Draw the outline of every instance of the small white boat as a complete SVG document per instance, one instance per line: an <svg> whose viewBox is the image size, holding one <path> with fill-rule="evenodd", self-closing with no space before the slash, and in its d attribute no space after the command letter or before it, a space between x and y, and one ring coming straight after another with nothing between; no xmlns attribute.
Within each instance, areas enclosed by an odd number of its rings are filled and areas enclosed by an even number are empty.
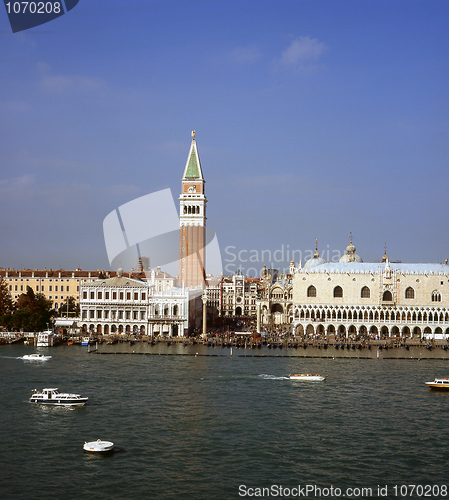
<svg viewBox="0 0 449 500"><path fill-rule="evenodd" d="M22 359L27 360L31 360L46 361L50 359L53 356L36 353L31 353L33 354L25 355L22 358Z"/></svg>
<svg viewBox="0 0 449 500"><path fill-rule="evenodd" d="M31 403L43 404L61 406L81 406L85 404L88 399L87 397L82 397L78 394L60 393L57 388L46 388L39 392L35 389L30 399Z"/></svg>
<svg viewBox="0 0 449 500"><path fill-rule="evenodd" d="M294 380L317 381L321 381L325 380L326 376L307 374L295 374L289 376L289 379Z"/></svg>
<svg viewBox="0 0 449 500"><path fill-rule="evenodd" d="M439 379L440 378L435 378L433 382L426 382L426 384L429 388L433 389L442 390L449 390L449 378Z"/></svg>
<svg viewBox="0 0 449 500"><path fill-rule="evenodd" d="M94 453L103 453L110 452L114 450L114 443L113 443L109 441L103 441L99 439L97 441L87 442L83 445L83 449L86 451Z"/></svg>

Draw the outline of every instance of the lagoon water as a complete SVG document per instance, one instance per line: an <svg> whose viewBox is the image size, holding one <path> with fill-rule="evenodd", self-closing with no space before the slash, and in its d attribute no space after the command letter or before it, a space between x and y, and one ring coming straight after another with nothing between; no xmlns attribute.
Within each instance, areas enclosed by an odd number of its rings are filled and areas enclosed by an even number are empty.
<svg viewBox="0 0 449 500"><path fill-rule="evenodd" d="M126 354L116 355L89 354L84 346L63 346L38 350L54 356L49 362L25 361L19 357L37 350L31 346L12 345L0 347L0 424L2 429L0 492L2 500L79 499L100 500L181 499L185 500L254 498L257 493L265 493L265 497L298 497L298 486L312 485L325 490L308 492L308 498L331 498L329 488L340 488L342 498L347 488L371 488L372 494L355 495L351 498L446 498L443 486L449 483L447 432L449 425L449 394L430 391L423 382L449 375L449 361L334 359L286 357L285 352L273 357L243 357L243 350L215 349L202 346L154 346L152 353L180 353L174 356ZM61 392L75 392L89 397L88 405L79 408L35 406L27 402L33 388L58 387ZM112 456L96 456L83 452L83 442L97 439L112 440L118 448ZM290 381L286 375L300 372L320 373L328 376L324 383ZM414 485L433 485L433 490L417 490L411 497L393 486ZM118 344L107 348L118 352L135 348ZM180 355L195 352L207 355L191 356Z"/></svg>

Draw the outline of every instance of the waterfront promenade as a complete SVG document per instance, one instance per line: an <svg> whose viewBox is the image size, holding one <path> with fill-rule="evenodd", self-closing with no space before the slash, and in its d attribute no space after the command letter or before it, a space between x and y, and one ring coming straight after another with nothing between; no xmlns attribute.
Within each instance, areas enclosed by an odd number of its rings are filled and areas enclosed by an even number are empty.
<svg viewBox="0 0 449 500"><path fill-rule="evenodd" d="M257 357L294 357L313 358L394 359L449 359L449 345L444 341L423 342L418 340L406 339L402 341L392 340L372 340L363 342L344 342L333 339L324 340L319 342L306 342L293 338L279 342L276 338L270 338L263 342L229 342L225 339L210 337L204 340L192 338L148 339L133 340L123 339L115 343L100 342L89 347L90 353L105 354L181 355L218 356Z"/></svg>

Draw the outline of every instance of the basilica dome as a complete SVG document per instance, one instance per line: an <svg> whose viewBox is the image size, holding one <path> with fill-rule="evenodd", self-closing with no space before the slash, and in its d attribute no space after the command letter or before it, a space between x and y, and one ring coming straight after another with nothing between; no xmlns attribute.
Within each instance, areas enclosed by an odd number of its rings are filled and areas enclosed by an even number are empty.
<svg viewBox="0 0 449 500"><path fill-rule="evenodd" d="M339 262L344 263L351 263L355 262L357 263L361 263L363 262L362 258L358 255L356 253L356 248L353 244L351 238L350 243L346 249L346 254L344 255L340 258Z"/></svg>
<svg viewBox="0 0 449 500"><path fill-rule="evenodd" d="M325 263L324 259L320 257L318 250L316 250L313 257L306 262L303 268L305 270L310 269L314 267Z"/></svg>

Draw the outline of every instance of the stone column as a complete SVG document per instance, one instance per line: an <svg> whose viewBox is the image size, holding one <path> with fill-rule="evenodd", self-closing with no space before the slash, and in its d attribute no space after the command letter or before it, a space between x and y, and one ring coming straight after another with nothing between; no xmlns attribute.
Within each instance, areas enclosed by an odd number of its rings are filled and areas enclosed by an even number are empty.
<svg viewBox="0 0 449 500"><path fill-rule="evenodd" d="M207 333L207 296L205 292L202 297L203 307L203 323L202 332L205 336Z"/></svg>
<svg viewBox="0 0 449 500"><path fill-rule="evenodd" d="M260 333L261 329L261 306L260 302L257 302L256 304L257 322L257 328L256 326L257 333Z"/></svg>

